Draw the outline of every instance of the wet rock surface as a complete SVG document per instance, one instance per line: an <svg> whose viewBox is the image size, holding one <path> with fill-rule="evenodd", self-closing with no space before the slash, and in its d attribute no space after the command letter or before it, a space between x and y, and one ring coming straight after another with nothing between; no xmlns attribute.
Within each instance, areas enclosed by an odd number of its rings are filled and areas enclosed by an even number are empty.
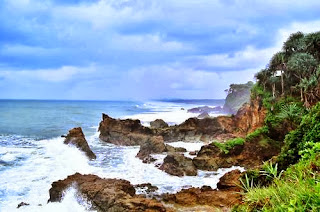
<svg viewBox="0 0 320 212"><path fill-rule="evenodd" d="M70 144L75 146L82 151L86 153L87 157L91 159L96 159L96 155L93 153L88 144L85 138L85 136L80 126L79 128L74 128L70 130L67 136L65 136L64 144Z"/></svg>
<svg viewBox="0 0 320 212"><path fill-rule="evenodd" d="M152 199L148 199L135 194L135 189L133 185L131 185L129 181L116 179L103 179L95 175L82 175L78 173L67 177L66 179L57 181L52 183L52 186L49 191L50 197L48 201L52 202L56 202L61 201L64 191L71 186L76 186L79 192L92 203L92 209L95 209L99 211L132 211L136 212L141 211L166 211L165 207L159 201Z"/></svg>
<svg viewBox="0 0 320 212"><path fill-rule="evenodd" d="M196 176L197 174L197 170L195 166L193 164L192 159L186 157L182 154L176 153L169 153L164 160L163 164L161 165L159 169L164 171L169 174L176 176Z"/></svg>
<svg viewBox="0 0 320 212"><path fill-rule="evenodd" d="M149 137L144 143L140 145L140 149L137 155L138 158L142 160L143 160L148 157L150 157L150 154L157 153L161 153L166 151L166 147L164 143L163 138L160 136L151 136L153 137Z"/></svg>

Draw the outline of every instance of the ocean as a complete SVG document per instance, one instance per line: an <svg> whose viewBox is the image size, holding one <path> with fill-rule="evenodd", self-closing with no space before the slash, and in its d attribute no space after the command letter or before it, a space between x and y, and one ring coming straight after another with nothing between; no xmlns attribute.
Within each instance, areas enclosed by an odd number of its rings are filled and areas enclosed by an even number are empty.
<svg viewBox="0 0 320 212"><path fill-rule="evenodd" d="M143 125L148 126L150 122L158 118L162 118L171 125L181 123L189 118L200 114L187 113L187 109L203 105L214 106L222 106L225 100L168 100L143 102L127 101L76 101L54 100L0 100L0 211L9 212L17 210L22 211L89 211L90 203L77 194L76 190L71 187L66 193L61 203L47 203L49 196L49 191L52 182L62 179L77 172L84 174L94 174L106 178L119 178L128 180L133 184L150 183L159 187L158 194L169 192L175 192L191 186L198 187L208 185L215 188L220 177L231 169L221 169L216 172L199 171L198 176L192 177L179 177L171 176L157 169L154 164L144 164L135 156L139 150L138 146L129 147L117 146L103 142L99 140L98 126L104 112L113 118L127 118L140 119ZM63 144L63 139L60 135L67 135L69 128L82 127L89 145L97 156L96 160L89 161L84 154L75 147ZM175 146L182 146L191 151L200 149L203 143L196 141L189 143L178 141L171 144ZM30 204L17 209L17 206L21 201ZM166 155L156 155L159 164ZM220 114L211 114L215 116Z"/></svg>

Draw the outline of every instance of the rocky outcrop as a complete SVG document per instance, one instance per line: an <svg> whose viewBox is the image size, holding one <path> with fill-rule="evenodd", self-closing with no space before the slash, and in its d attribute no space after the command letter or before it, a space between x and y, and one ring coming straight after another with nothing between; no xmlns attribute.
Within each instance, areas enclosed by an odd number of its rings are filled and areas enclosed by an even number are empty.
<svg viewBox="0 0 320 212"><path fill-rule="evenodd" d="M227 154L214 145L213 144L205 145L201 149L198 153L197 157L193 158L193 162L195 166L199 169L204 170L216 170L219 168L228 168L234 166L241 166L247 169L256 167L261 165L264 161L268 160L279 153L281 148L279 142L269 139L265 138L265 139L246 142L242 145L238 145L232 148Z"/></svg>
<svg viewBox="0 0 320 212"><path fill-rule="evenodd" d="M197 118L201 119L205 118L209 118L211 116L206 112L202 112Z"/></svg>
<svg viewBox="0 0 320 212"><path fill-rule="evenodd" d="M149 128L142 126L140 121L136 120L126 119L127 120L114 119L105 114L102 114L102 120L100 123L99 128L100 134L99 138L105 142L112 143L118 145L123 145L127 146L132 145L139 145L144 143L155 133Z"/></svg>
<svg viewBox="0 0 320 212"><path fill-rule="evenodd" d="M205 106L201 106L201 107L192 108L187 110L187 112L192 113L207 113L216 112L220 112L224 109L220 106L214 107Z"/></svg>
<svg viewBox="0 0 320 212"><path fill-rule="evenodd" d="M192 159L188 158L181 154L177 153L169 153L164 160L163 164L161 165L159 169L164 171L169 174L176 176L196 176L197 174L197 170L193 164Z"/></svg>
<svg viewBox="0 0 320 212"><path fill-rule="evenodd" d="M125 119L127 120L114 119L103 113L103 119L100 123L99 129L100 133L100 139L103 141L119 145L140 145L146 142L153 136L162 136L165 142L183 141L187 142L192 141L198 141L209 142L215 140L225 140L225 138L239 137L243 137L248 133L253 131L264 124L264 119L266 115L266 109L262 105L261 99L257 98L252 100L249 104L246 104L241 107L237 114L233 116L222 116L211 118L205 118L201 119L195 118L190 118L181 124L167 127L167 126L161 128L159 123L155 128L150 128L142 126L139 120Z"/></svg>
<svg viewBox="0 0 320 212"><path fill-rule="evenodd" d="M144 143L149 140L153 136L162 136L165 142L182 141L207 141L214 140L216 136L221 134L233 132L232 120L230 117L220 116L222 117L200 119L194 118L187 119L183 124L162 128L150 128L142 126L139 120L135 120L127 119L126 120L114 119L110 117L103 113L103 119L100 123L99 129L100 133L100 139L103 141L119 145L140 145Z"/></svg>
<svg viewBox="0 0 320 212"><path fill-rule="evenodd" d="M161 119L157 119L154 121L150 122L150 126L151 128L155 128L156 129L169 127L169 125Z"/></svg>
<svg viewBox="0 0 320 212"><path fill-rule="evenodd" d="M228 93L223 108L226 113L230 113L233 114L237 113L238 109L242 107L242 105L250 101L251 88L253 87L254 83L250 81L248 83L244 84L231 84L228 90L226 90Z"/></svg>
<svg viewBox="0 0 320 212"><path fill-rule="evenodd" d="M241 172L237 169L238 170L234 170L227 173L219 179L219 181L217 185L217 188L220 190L231 190L240 191L240 187L238 187L242 184L240 182Z"/></svg>
<svg viewBox="0 0 320 212"><path fill-rule="evenodd" d="M93 175L82 175L78 173L67 177L66 179L57 181L52 183L52 186L49 191L50 197L48 201L53 202L61 201L64 192L69 186L75 185L80 193L92 203L92 208L102 212L103 211L131 211L137 212L144 211L166 211L163 205L159 202L155 200L151 199L147 199L141 196L135 195L135 188L131 185L129 181L116 179L102 179L97 176Z"/></svg>
<svg viewBox="0 0 320 212"><path fill-rule="evenodd" d="M150 154L157 153L161 153L166 151L166 146L164 143L162 136L154 136L148 138L145 143L141 144L140 149L137 155L138 158L142 160L146 160L147 157L150 157Z"/></svg>
<svg viewBox="0 0 320 212"><path fill-rule="evenodd" d="M168 203L172 204L179 205L186 207L204 205L211 207L201 211L220 211L216 208L230 208L235 205L241 203L241 194L238 192L227 190L214 190L209 187L203 187L201 188L194 188L184 189L179 192L175 194L167 194L163 195L163 200ZM196 211L198 210L193 210Z"/></svg>
<svg viewBox="0 0 320 212"><path fill-rule="evenodd" d="M67 136L65 137L64 144L70 144L75 146L86 154L88 158L92 159L96 159L96 155L93 153L88 144L86 140L83 132L80 126L79 128L74 128L70 130Z"/></svg>
<svg viewBox="0 0 320 212"><path fill-rule="evenodd" d="M249 103L244 104L238 111L233 119L234 119L234 124L239 131L240 133L245 134L249 133L260 127L264 126L264 120L266 116L267 112L267 111L262 105L262 101L258 96L256 99L252 99Z"/></svg>

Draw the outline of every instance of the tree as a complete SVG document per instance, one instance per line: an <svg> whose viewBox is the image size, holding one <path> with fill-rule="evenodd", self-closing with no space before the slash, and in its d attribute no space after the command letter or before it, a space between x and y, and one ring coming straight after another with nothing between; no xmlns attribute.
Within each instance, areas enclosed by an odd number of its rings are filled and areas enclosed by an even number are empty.
<svg viewBox="0 0 320 212"><path fill-rule="evenodd" d="M287 40L287 41L284 42L283 49L287 57L288 57L295 53L300 52L305 50L304 35L301 31L291 34Z"/></svg>
<svg viewBox="0 0 320 212"><path fill-rule="evenodd" d="M307 53L297 53L290 57L290 58L287 65L288 71L292 73L292 75L296 77L300 83L296 86L300 89L300 93L301 101L308 105L308 101L305 97L304 92L306 89L307 83L304 81L308 81L315 73L317 65L317 62L315 58L311 55Z"/></svg>

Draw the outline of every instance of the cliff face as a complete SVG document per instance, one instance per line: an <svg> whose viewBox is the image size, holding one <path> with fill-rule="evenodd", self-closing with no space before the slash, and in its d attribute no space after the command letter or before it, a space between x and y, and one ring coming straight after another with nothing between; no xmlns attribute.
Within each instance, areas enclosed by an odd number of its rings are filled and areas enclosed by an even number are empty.
<svg viewBox="0 0 320 212"><path fill-rule="evenodd" d="M258 128L263 126L265 117L266 117L267 111L262 105L262 100L258 97L255 99L251 99L249 103L244 104L238 111L234 117L233 120L234 125L236 130L239 133L244 135L253 131Z"/></svg>
<svg viewBox="0 0 320 212"><path fill-rule="evenodd" d="M253 82L249 81L248 83L244 84L231 84L229 89L225 90L228 92L225 103L223 107L224 111L228 113L234 114L238 113L236 112L241 108L243 104L250 102L250 99L251 89L253 86Z"/></svg>

